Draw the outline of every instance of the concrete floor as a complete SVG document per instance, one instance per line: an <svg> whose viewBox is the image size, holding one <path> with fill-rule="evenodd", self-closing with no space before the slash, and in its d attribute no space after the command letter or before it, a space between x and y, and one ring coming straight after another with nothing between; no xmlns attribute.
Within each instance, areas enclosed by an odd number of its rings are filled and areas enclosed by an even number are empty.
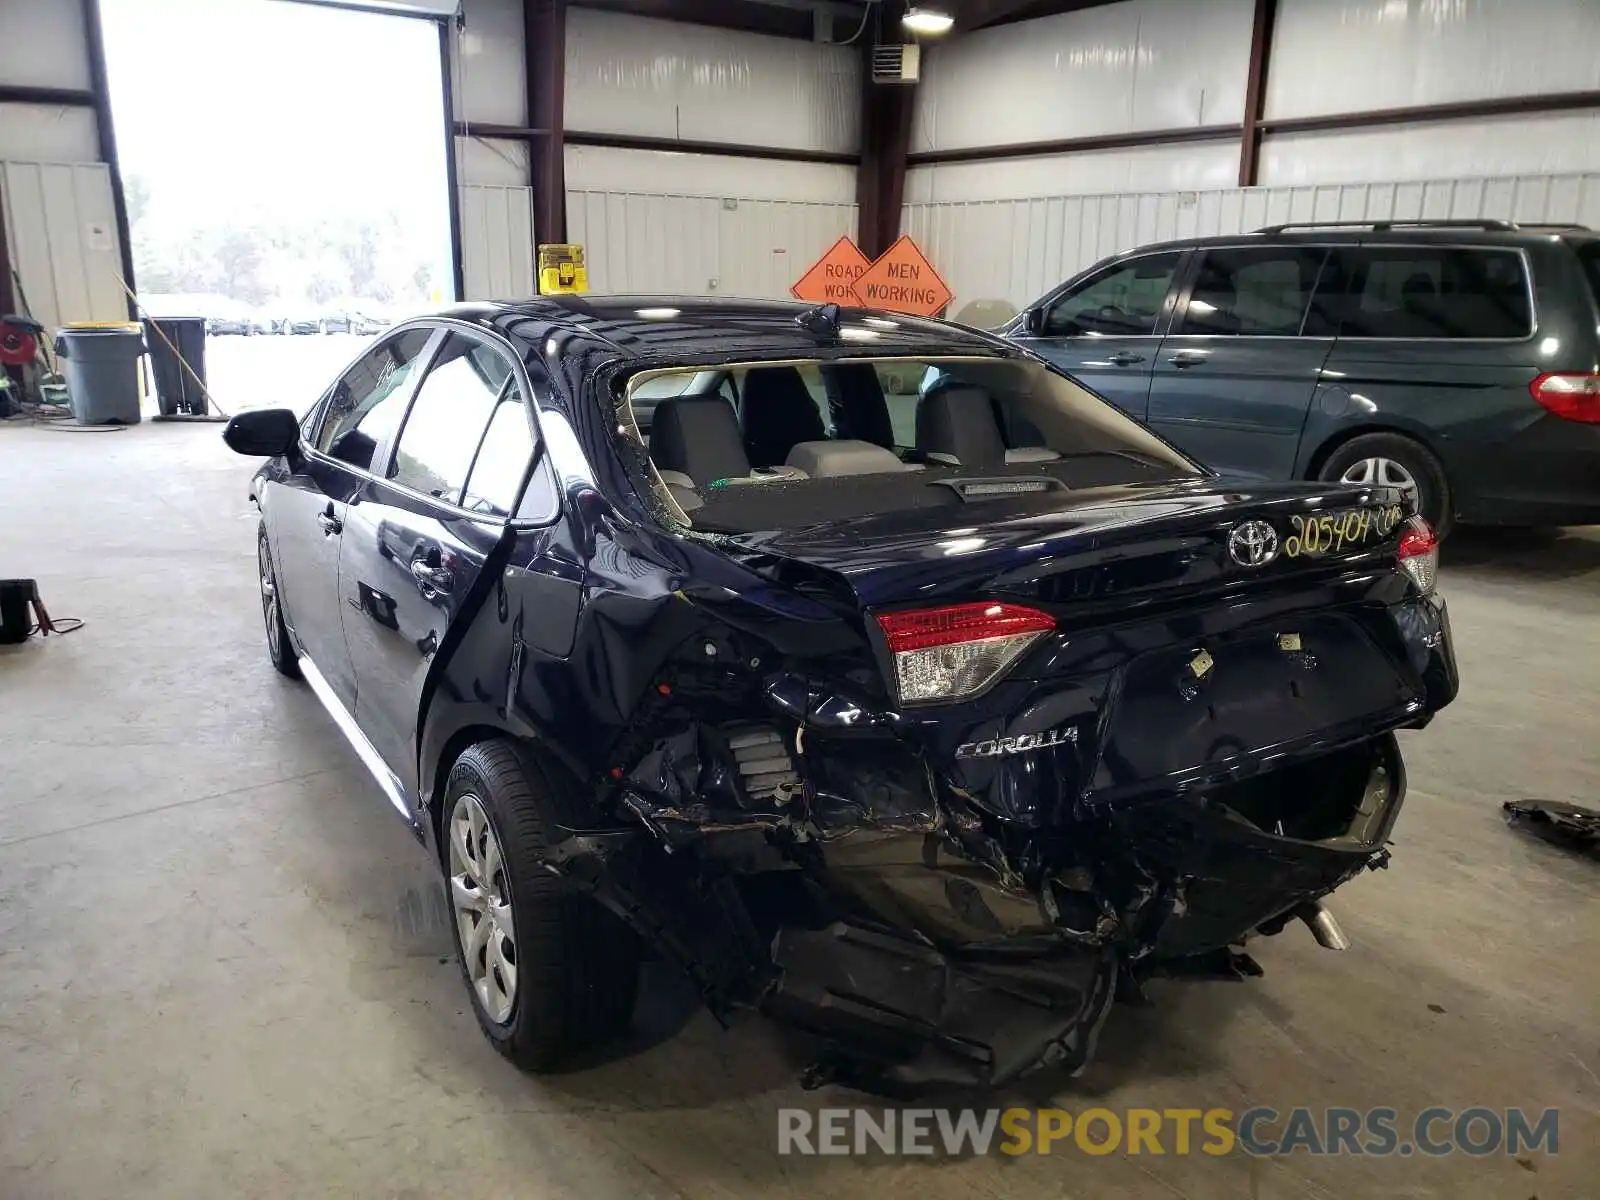
<svg viewBox="0 0 1600 1200"><path fill-rule="evenodd" d="M1442 582L1452 604L1464 694L1427 732L1407 736L1411 789L1390 869L1355 881L1335 904L1355 947L1343 955L1320 951L1300 928L1260 943L1261 981L1157 984L1153 1007L1113 1011L1098 1062L1081 1080L1051 1080L1027 1098L1068 1107L1394 1106L1406 1117L1429 1105L1561 1108L1559 1156L1421 1159L1086 1156L918 1160L778 1158L775 1109L859 1103L850 1092L800 1093L788 1043L758 1020L723 1034L667 977L651 977L633 1055L560 1077L521 1077L483 1043L469 1013L445 932L428 918L429 868L307 690L275 676L266 661L254 580L254 515L243 490L252 465L225 452L214 427L145 426L110 435L0 426L0 574L37 576L53 615L85 617L88 627L65 638L0 649L0 1197L431 1196L510 1197L1000 1197L1557 1197L1596 1196L1600 1159L1600 867L1505 829L1498 802L1523 795L1596 802L1595 678L1600 677L1600 530L1545 541L1459 537Z"/></svg>

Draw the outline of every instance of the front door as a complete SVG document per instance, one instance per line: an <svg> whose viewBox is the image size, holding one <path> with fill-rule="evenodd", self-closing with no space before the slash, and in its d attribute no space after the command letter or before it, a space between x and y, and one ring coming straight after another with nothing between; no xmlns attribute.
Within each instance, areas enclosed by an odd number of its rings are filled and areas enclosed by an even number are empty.
<svg viewBox="0 0 1600 1200"><path fill-rule="evenodd" d="M416 393L385 468L352 499L346 514L340 574L345 632L358 685L356 722L408 794L418 795L416 739L429 669L454 626L485 598L479 581L487 560L502 541L533 452L532 424L512 363L500 349L467 333L451 333L442 343Z"/></svg>
<svg viewBox="0 0 1600 1200"><path fill-rule="evenodd" d="M1152 373L1172 286L1185 256L1182 251L1166 251L1120 260L1072 284L1028 314L1023 328L1013 339L1046 358L1133 417L1144 420Z"/></svg>
<svg viewBox="0 0 1600 1200"><path fill-rule="evenodd" d="M1299 440L1323 365L1333 347L1332 331L1306 325L1310 301L1328 251L1319 247L1227 247L1204 250L1178 306L1154 367L1147 415L1152 428L1204 464L1221 472L1285 480L1293 475Z"/></svg>
<svg viewBox="0 0 1600 1200"><path fill-rule="evenodd" d="M377 446L386 440L404 411L410 370L431 336L431 330L410 330L395 334L371 349L346 371L321 404L320 424L288 481L272 495L272 528L283 608L301 651L347 711L356 709L356 686L343 631L339 600L339 556L350 500L361 487Z"/></svg>

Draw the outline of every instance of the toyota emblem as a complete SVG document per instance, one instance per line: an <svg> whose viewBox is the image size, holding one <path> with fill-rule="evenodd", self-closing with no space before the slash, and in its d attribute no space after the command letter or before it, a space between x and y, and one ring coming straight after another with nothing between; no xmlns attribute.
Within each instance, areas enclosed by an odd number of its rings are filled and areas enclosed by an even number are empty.
<svg viewBox="0 0 1600 1200"><path fill-rule="evenodd" d="M1235 526L1228 537L1228 551L1234 562L1247 567L1261 567L1273 561L1278 555L1280 546L1278 534L1271 524L1261 520L1251 520Z"/></svg>

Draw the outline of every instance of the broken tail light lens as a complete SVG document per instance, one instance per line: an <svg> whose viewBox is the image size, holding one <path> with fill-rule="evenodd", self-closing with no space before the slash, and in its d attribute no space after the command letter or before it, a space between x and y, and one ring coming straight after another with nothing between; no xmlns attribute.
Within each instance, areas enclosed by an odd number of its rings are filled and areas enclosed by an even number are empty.
<svg viewBox="0 0 1600 1200"><path fill-rule="evenodd" d="M1600 374L1570 373L1546 373L1540 375L1530 383L1529 390L1535 400L1550 412L1565 419L1587 423L1600 423Z"/></svg>
<svg viewBox="0 0 1600 1200"><path fill-rule="evenodd" d="M984 690L1014 664L1031 645L1056 626L1051 615L1025 606L1000 603L974 603L877 615L878 621L894 663L897 691L902 704L967 698Z"/></svg>
<svg viewBox="0 0 1600 1200"><path fill-rule="evenodd" d="M1423 595L1433 592L1437 580L1439 551L1439 540L1431 526L1422 517L1412 517L1403 529L1398 550L1398 563Z"/></svg>

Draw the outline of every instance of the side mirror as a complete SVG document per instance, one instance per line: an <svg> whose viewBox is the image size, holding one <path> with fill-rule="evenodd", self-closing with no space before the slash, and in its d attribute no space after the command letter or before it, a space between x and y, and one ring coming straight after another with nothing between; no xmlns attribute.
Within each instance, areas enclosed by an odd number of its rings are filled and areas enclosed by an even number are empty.
<svg viewBox="0 0 1600 1200"><path fill-rule="evenodd" d="M1033 336L1039 336L1043 334L1045 325L1045 316L1043 308L1034 308L1026 311L1023 316L1023 328L1026 333Z"/></svg>
<svg viewBox="0 0 1600 1200"><path fill-rule="evenodd" d="M264 409L241 413L230 419L222 435L229 448L242 455L257 457L275 457L288 454L297 447L299 438L299 419L293 411L286 409Z"/></svg>

